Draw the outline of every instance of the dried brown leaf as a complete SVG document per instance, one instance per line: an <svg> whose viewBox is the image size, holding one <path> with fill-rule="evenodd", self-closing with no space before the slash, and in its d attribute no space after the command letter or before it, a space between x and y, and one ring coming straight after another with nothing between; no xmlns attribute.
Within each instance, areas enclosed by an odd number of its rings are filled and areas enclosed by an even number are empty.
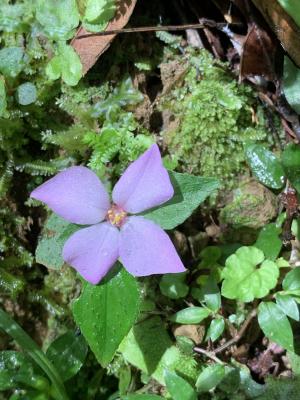
<svg viewBox="0 0 300 400"><path fill-rule="evenodd" d="M89 33L82 27L80 27L77 32L71 43L71 44L80 57L83 67L83 74L85 75L89 69L93 66L101 55L101 54L105 52L110 45L116 34L109 35L105 36L93 36L81 38L79 37ZM106 31L122 29L127 23L133 11L136 4L137 0L117 0L117 11L115 16L113 20L107 25Z"/></svg>

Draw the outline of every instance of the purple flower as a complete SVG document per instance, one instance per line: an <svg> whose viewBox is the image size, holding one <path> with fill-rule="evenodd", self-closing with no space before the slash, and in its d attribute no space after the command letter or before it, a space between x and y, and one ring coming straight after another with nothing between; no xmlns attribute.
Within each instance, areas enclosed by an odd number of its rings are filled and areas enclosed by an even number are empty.
<svg viewBox="0 0 300 400"><path fill-rule="evenodd" d="M148 209L162 204L171 199L174 193L167 171L163 166L158 146L154 144L134 162L129 166L114 187L112 194L113 204L110 203L109 196L101 182L94 172L85 167L79 166L73 166L58 174L37 188L31 193L31 197L46 203L54 212L68 221L76 224L91 225L76 232L68 239L63 248L63 259L72 266L90 283L95 284L100 281L119 258L128 272L135 276L145 276L153 274L176 273L186 271L168 235L155 223L141 216L130 215L140 213Z"/></svg>

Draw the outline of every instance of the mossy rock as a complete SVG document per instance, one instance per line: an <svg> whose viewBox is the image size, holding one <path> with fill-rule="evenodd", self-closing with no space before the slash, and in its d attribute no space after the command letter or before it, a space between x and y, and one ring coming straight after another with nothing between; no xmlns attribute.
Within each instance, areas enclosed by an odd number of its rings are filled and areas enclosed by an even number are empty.
<svg viewBox="0 0 300 400"><path fill-rule="evenodd" d="M220 221L225 224L227 224L234 228L247 228L258 229L262 227L276 216L278 204L277 203L277 197L272 192L256 181L250 181L241 185L240 187L236 192L233 200L222 209L220 215Z"/></svg>

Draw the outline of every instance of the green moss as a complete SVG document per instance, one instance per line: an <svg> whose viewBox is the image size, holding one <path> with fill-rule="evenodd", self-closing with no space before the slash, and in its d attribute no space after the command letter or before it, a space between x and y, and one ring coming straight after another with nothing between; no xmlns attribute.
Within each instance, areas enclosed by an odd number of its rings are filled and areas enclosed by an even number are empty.
<svg viewBox="0 0 300 400"><path fill-rule="evenodd" d="M215 176L222 180L224 187L231 187L237 175L245 173L245 161L243 145L247 140L266 141L270 135L266 127L266 122L262 108L258 103L251 88L246 85L239 85L234 76L230 73L227 65L213 59L207 51L201 50L197 55L192 53L186 57L187 70L183 82L175 82L175 87L163 98L162 107L163 112L171 112L168 125L162 135L172 157L178 161L178 170L206 176ZM160 67L166 70L173 61L164 64Z"/></svg>

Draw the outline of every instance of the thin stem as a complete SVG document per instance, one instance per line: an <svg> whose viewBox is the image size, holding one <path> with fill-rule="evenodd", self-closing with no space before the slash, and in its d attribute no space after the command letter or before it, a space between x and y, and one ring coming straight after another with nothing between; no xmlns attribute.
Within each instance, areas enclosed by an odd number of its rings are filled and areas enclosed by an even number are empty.
<svg viewBox="0 0 300 400"><path fill-rule="evenodd" d="M198 353L206 356L206 357L211 359L217 363L224 365L225 363L219 359L219 358L214 355L215 354L204 349L198 347L194 347L193 350Z"/></svg>
<svg viewBox="0 0 300 400"><path fill-rule="evenodd" d="M209 27L220 29L224 28L228 24L222 23L217 23L213 21L203 19L201 22L202 23L192 24L175 25L161 26L137 27L112 30L109 30L101 32L84 34L76 37L76 39L82 39L90 37L99 36L104 36L125 33L151 32L162 31L180 31L188 29L201 29Z"/></svg>
<svg viewBox="0 0 300 400"><path fill-rule="evenodd" d="M223 351L227 348L238 342L243 336L249 325L254 317L256 317L257 313L257 310L255 309L248 314L248 316L242 325L240 329L234 337L222 345L215 349L213 353L215 354L219 353Z"/></svg>

